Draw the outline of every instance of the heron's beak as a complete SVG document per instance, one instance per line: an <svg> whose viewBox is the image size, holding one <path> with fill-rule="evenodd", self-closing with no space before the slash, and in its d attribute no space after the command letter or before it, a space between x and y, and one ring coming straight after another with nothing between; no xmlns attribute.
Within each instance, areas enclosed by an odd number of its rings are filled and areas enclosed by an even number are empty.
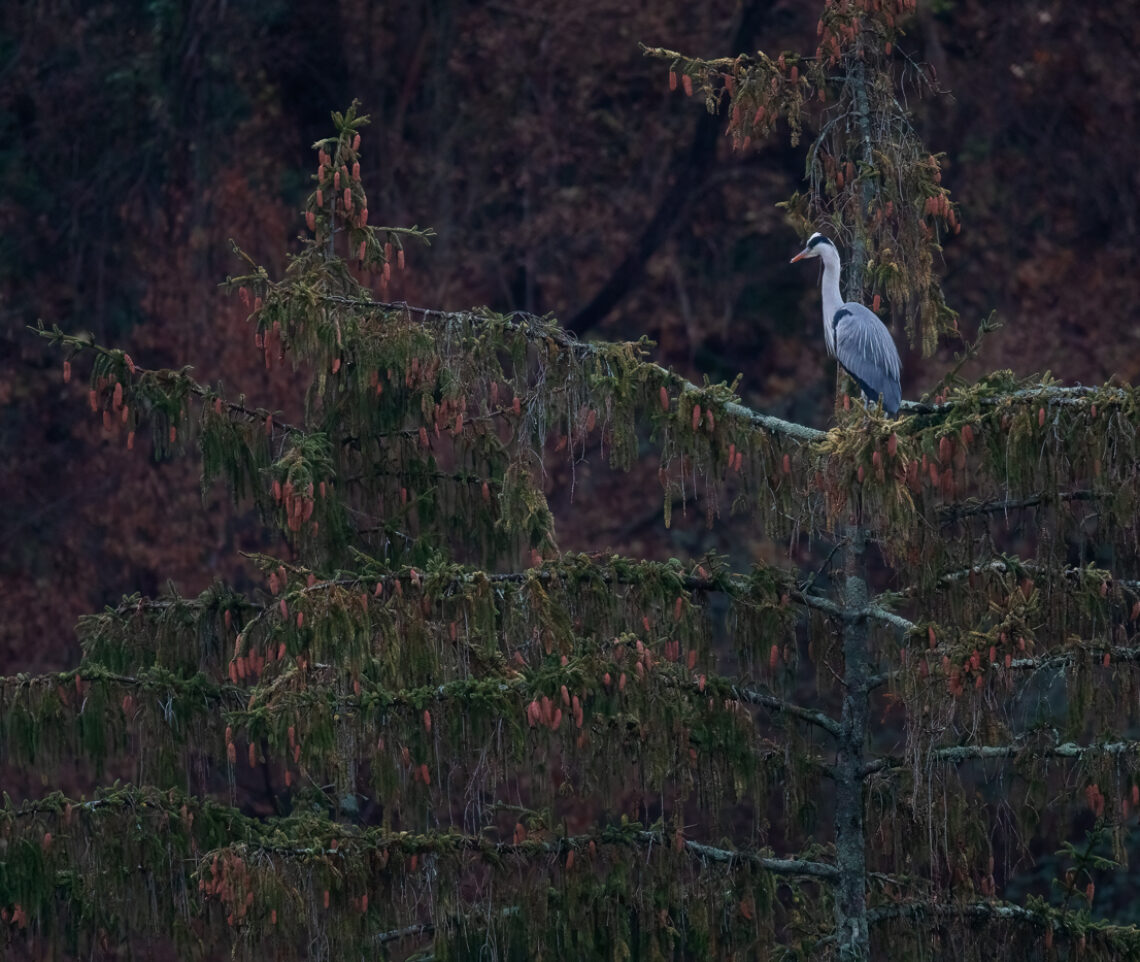
<svg viewBox="0 0 1140 962"><path fill-rule="evenodd" d="M810 248L805 248L805 249L793 257L789 263L794 263L806 257L809 253Z"/></svg>

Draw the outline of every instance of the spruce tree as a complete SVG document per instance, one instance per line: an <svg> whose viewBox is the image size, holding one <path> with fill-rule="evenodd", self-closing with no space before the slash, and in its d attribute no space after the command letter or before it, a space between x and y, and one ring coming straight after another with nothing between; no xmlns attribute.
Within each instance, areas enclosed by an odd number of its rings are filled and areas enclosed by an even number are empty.
<svg viewBox="0 0 1140 962"><path fill-rule="evenodd" d="M652 343L579 342L549 317L414 307L385 299L390 277L432 232L371 223L361 173L367 120L352 107L320 143L304 241L281 279L250 260L225 286L248 305L254 342L266 365L291 364L304 391L303 412L291 421L178 370L149 370L121 351L57 329L41 331L65 352L64 377L88 375L90 410L131 449L144 430L158 458L198 447L204 489L221 479L280 536L281 550L249 558L261 584L245 592L219 582L197 598L133 596L79 624L83 661L64 674L0 679L0 741L7 760L53 775L78 757L105 782L92 798L6 798L0 813L0 909L9 942L36 957L56 948L87 956L172 935L182 955L257 958L982 958L1014 954L1122 958L1140 952L1140 933L1096 896L1124 880L1138 800L1135 686L1140 589L1137 557L1136 394L1130 387L1069 388L1000 371L972 384L951 375L894 421L844 400L827 431L749 410L729 384L696 384L654 363ZM661 49L675 84L724 112L741 150L779 123L821 130L808 149L809 191L787 203L795 226L827 228L852 251L847 297L876 305L925 352L957 329L932 273L939 238L958 218L898 99L892 44L911 0L826 3L816 55L699 60ZM701 501L711 525L749 526L773 541L816 544L823 562L811 570L711 556L668 560L560 553L542 470L587 456L622 472L652 455L659 459L665 525L675 502ZM264 781L262 812L242 784L251 769Z"/></svg>

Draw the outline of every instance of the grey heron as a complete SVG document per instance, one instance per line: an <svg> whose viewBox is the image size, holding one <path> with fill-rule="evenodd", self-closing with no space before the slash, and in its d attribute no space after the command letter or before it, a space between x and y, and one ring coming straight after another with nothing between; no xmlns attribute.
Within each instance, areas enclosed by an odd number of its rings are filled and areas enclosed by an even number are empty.
<svg viewBox="0 0 1140 962"><path fill-rule="evenodd" d="M821 288L824 333L827 350L856 382L868 404L875 404L881 397L884 410L891 416L897 413L901 399L901 363L896 346L890 333L879 317L864 305L853 301L844 302L839 290L840 258L835 245L826 237L817 232L811 235L802 251L792 258L792 263L809 258L821 258L823 266Z"/></svg>

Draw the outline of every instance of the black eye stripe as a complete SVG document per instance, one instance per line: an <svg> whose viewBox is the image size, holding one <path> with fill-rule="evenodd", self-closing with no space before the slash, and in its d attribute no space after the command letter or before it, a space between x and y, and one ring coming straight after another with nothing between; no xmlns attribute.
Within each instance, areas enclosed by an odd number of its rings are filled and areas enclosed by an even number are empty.
<svg viewBox="0 0 1140 962"><path fill-rule="evenodd" d="M808 248L814 248L821 244L826 244L830 245L831 243L829 239L821 235L817 235L808 242Z"/></svg>

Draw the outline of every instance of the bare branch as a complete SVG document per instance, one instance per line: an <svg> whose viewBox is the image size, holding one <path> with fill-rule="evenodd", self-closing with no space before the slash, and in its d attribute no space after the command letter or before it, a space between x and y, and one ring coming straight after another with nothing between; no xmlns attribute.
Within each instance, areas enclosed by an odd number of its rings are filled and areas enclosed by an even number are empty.
<svg viewBox="0 0 1140 962"><path fill-rule="evenodd" d="M869 605L858 609L848 608L829 599L797 591L790 596L804 605L837 617L849 622L854 622L868 619L880 621L904 632L918 631L918 626L904 617L876 605Z"/></svg>
<svg viewBox="0 0 1140 962"><path fill-rule="evenodd" d="M372 938L374 942L382 945L391 942L422 935L432 935L435 931L435 924L428 922L409 925L402 928L380 933Z"/></svg>
<svg viewBox="0 0 1140 962"><path fill-rule="evenodd" d="M785 713L811 724L824 729L837 738L842 731L839 722L822 712L804 708L774 696L748 689L733 688L733 693L739 700L764 707L770 710Z"/></svg>
<svg viewBox="0 0 1140 962"><path fill-rule="evenodd" d="M1140 580L1133 580L1117 578L1108 570L1075 566L1053 569L1033 560L1025 560L1009 557L1005 559L997 559L969 567L947 572L938 578L938 584L946 586L972 575L981 575L988 572L1007 573L1016 575L1023 572L1036 576L1053 574L1075 581L1087 576L1092 571L1102 572L1109 580L1111 584L1122 586L1134 591L1140 592ZM914 597L919 592L916 585L890 594L895 598L905 598Z"/></svg>
<svg viewBox="0 0 1140 962"><path fill-rule="evenodd" d="M928 914L944 917L953 916L971 918L1012 919L1031 922L1044 927L1051 927L1055 924L1046 914L1031 911L1020 906L1002 903L978 902L958 905L933 903L929 901L909 901L893 905L876 907L868 911L868 923L873 924L895 918Z"/></svg>
<svg viewBox="0 0 1140 962"><path fill-rule="evenodd" d="M706 860L731 863L745 861L758 866L774 874L793 876L807 876L830 880L834 880L838 874L836 868L830 864L800 859L779 859L761 856L753 853L721 849L693 841L684 840L684 848ZM660 833L644 832L643 837L661 842L667 841Z"/></svg>
<svg viewBox="0 0 1140 962"><path fill-rule="evenodd" d="M958 764L973 760L1006 759L1024 756L1081 759L1087 756L1108 755L1119 756L1134 753L1140 754L1140 740L1124 740L1090 745L1078 745L1072 742L1056 743L1050 745L1028 744L1014 745L971 745L953 746L932 750L924 758L934 761ZM902 759L895 757L881 757L865 765L862 771L864 776L885 770L890 771L902 770L909 767Z"/></svg>
<svg viewBox="0 0 1140 962"><path fill-rule="evenodd" d="M941 505L937 510L938 519L941 524L949 524L966 517L985 514L998 514L1029 507L1034 507L1058 501L1093 501L1096 495L1091 490L1082 489L1076 491L1053 494L1036 494L1020 499L998 499L983 501L971 500L958 504Z"/></svg>

